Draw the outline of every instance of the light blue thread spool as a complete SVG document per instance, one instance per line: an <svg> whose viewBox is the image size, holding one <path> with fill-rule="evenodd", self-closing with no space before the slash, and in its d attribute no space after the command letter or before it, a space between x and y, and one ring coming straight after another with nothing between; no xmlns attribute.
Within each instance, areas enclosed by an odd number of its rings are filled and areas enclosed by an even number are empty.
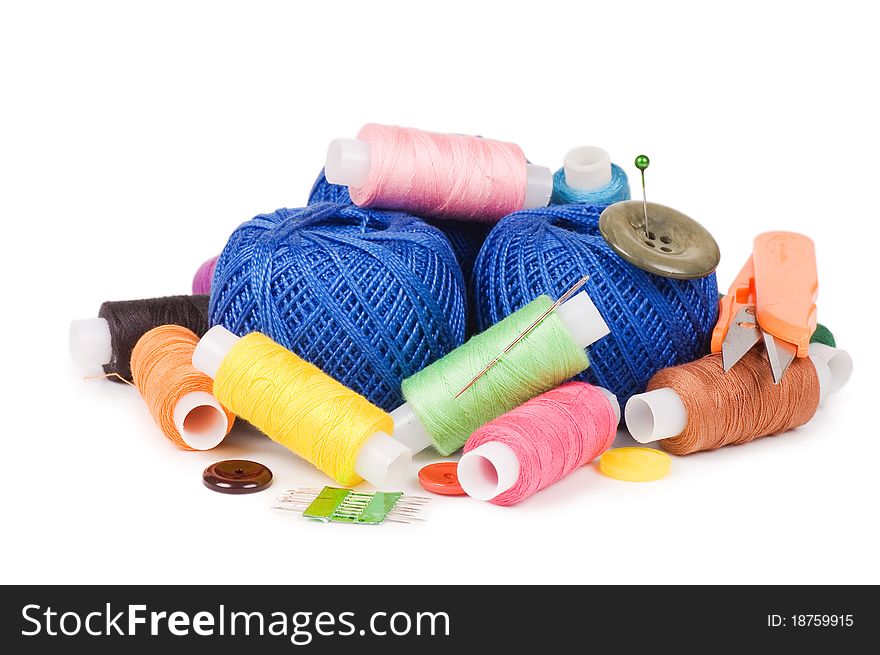
<svg viewBox="0 0 880 655"><path fill-rule="evenodd" d="M567 204L580 204L604 207L630 198L630 191L626 174L620 167L612 163L607 152L595 146L581 146L568 152L564 159L564 166L553 175L553 191L550 203L556 205Z"/></svg>

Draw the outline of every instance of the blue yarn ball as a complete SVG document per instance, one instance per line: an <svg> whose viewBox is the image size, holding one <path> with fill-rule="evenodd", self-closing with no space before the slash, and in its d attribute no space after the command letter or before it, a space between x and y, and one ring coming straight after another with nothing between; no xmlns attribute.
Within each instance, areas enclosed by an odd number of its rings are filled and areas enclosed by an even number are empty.
<svg viewBox="0 0 880 655"><path fill-rule="evenodd" d="M707 353L712 329L717 320L717 282L714 274L702 279L678 280L649 274L618 257L603 239L598 228L599 209L586 205L561 205L513 213L500 221L487 239L477 259L474 274L478 324L483 329L497 322L543 293L556 299L584 274L590 276L585 288L611 330L611 334L593 344L588 350L591 367L578 378L607 388L617 395L622 405L634 394L643 392L651 376L660 369L694 360Z"/></svg>
<svg viewBox="0 0 880 655"><path fill-rule="evenodd" d="M473 266L480 249L486 237L492 228L492 224L437 219L424 219L427 223L439 229L449 241L463 275L467 291L466 334L470 336L476 332L476 323L473 299L472 282ZM311 190L308 202L309 206L319 202L328 202L352 204L347 186L331 184L327 181L324 170L322 169Z"/></svg>
<svg viewBox="0 0 880 655"><path fill-rule="evenodd" d="M463 343L465 323L464 282L450 245L443 235L417 218L396 212L377 211L323 202L303 209L283 209L253 218L235 230L217 261L209 308L209 323L222 325L239 335L259 330L387 411L403 404L400 382Z"/></svg>
<svg viewBox="0 0 880 655"><path fill-rule="evenodd" d="M555 205L572 204L582 204L603 207L622 201L630 199L630 190L626 173L618 166L612 163L612 179L606 187L593 191L584 191L570 187L567 183L563 169L559 169L553 176L553 191L551 197L551 204Z"/></svg>

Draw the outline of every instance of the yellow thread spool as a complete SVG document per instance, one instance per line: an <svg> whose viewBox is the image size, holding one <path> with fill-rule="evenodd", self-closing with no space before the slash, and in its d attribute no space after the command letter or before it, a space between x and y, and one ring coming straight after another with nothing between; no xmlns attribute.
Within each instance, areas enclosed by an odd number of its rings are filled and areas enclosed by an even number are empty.
<svg viewBox="0 0 880 655"><path fill-rule="evenodd" d="M193 356L193 365L214 378L214 393L218 400L276 441L311 463L342 485L351 486L365 478L376 486L385 486L401 478L411 458L411 451L389 437L394 427L390 415L315 367L262 334L254 333L238 338L221 326L215 326L202 339Z"/></svg>

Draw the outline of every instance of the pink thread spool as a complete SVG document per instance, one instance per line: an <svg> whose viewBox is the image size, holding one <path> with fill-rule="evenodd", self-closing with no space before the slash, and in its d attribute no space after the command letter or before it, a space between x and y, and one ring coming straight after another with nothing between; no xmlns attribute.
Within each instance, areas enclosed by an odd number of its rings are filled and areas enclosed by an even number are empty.
<svg viewBox="0 0 880 655"><path fill-rule="evenodd" d="M219 256L215 256L203 263L196 272L192 282L192 293L195 295L210 294L211 287L213 276Z"/></svg>
<svg viewBox="0 0 880 655"><path fill-rule="evenodd" d="M513 505L556 482L610 448L613 443L620 414L619 403L610 391L581 382L569 382L536 397L479 428L472 434L465 447L457 469L459 483L469 496L499 505Z"/></svg>
<svg viewBox="0 0 880 655"><path fill-rule="evenodd" d="M422 216L494 223L513 211L547 206L552 192L552 174L548 168L529 164L518 145L470 136L438 134L409 128L366 124L355 139L336 139L329 145L325 167L326 178L330 183L348 186L352 201L359 206L405 211Z"/></svg>

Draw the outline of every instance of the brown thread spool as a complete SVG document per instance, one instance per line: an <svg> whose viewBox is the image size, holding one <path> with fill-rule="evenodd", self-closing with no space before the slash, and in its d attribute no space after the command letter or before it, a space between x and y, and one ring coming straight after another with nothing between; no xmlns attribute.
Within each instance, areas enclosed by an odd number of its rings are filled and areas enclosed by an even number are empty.
<svg viewBox="0 0 880 655"><path fill-rule="evenodd" d="M175 325L165 325L150 330L139 339L132 352L131 367L134 382L154 418L166 436L179 447L190 450L207 450L219 444L234 424L234 415L222 406L213 395L213 380L193 367L192 356L199 339L191 330Z"/></svg>
<svg viewBox="0 0 880 655"><path fill-rule="evenodd" d="M774 384L766 353L763 348L753 348L730 371L724 372L720 355L710 355L694 362L662 370L654 375L648 385L648 392L675 393L683 407L671 412L673 418L658 416L657 407L646 401L648 393L635 396L629 401L626 410L627 427L637 440L644 442L660 439L660 445L671 454L681 455L749 442L759 437L777 434L805 424L815 413L819 403L822 383L819 375L831 376L824 361L813 362L810 358L797 358L790 366L779 385ZM683 409L685 427L671 437L663 438L665 427L682 419L674 415ZM656 424L664 421L665 425L661 427Z"/></svg>
<svg viewBox="0 0 880 655"><path fill-rule="evenodd" d="M72 321L70 325L69 343L72 359L92 378L100 368L107 379L128 382L132 380L130 365L132 350L138 339L151 329L163 325L179 325L192 330L200 336L208 330L208 311L209 297L205 295L177 296L126 301L109 301L102 304L97 317Z"/></svg>

